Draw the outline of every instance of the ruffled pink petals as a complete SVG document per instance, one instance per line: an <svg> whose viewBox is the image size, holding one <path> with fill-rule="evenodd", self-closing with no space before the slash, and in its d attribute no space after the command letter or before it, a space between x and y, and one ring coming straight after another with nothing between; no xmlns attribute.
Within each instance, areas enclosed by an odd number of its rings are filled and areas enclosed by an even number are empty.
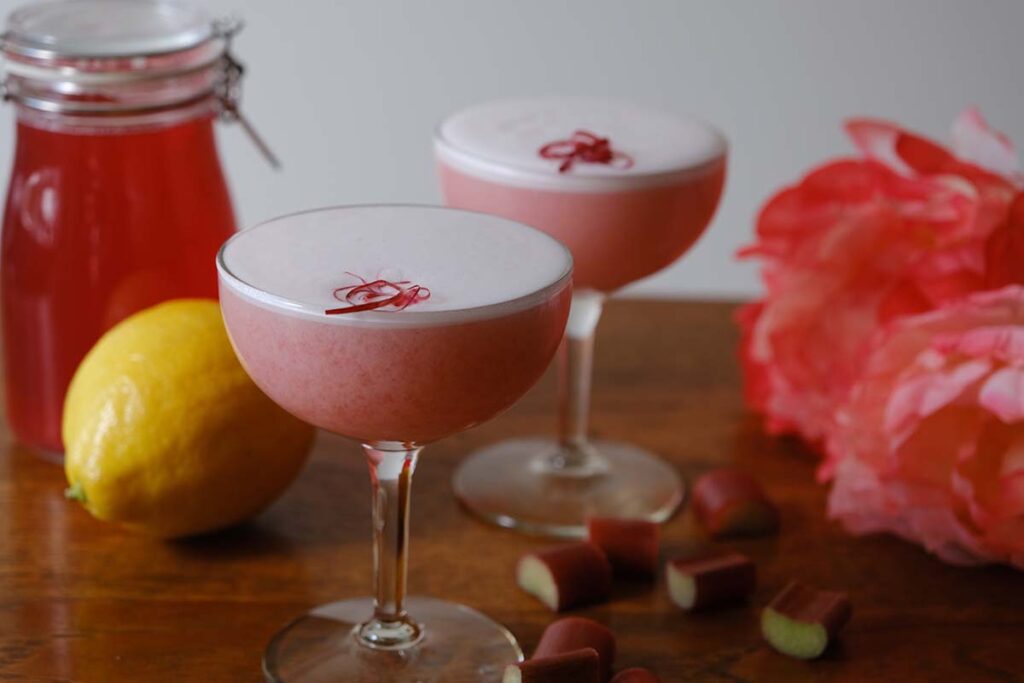
<svg viewBox="0 0 1024 683"><path fill-rule="evenodd" d="M746 314L741 352L750 406L762 413L772 433L793 432L812 442L822 442L834 421L837 406L845 399L878 330L907 316L920 314L992 286L1024 278L1024 269L1014 266L1024 261L1024 200L1021 204L1019 231L1005 229L1014 192L1008 181L959 159L936 144L885 122L860 118L846 125L864 158L834 160L812 170L796 184L783 189L768 201L757 218L757 241L739 252L739 257L760 259L766 292L764 300ZM1006 246L1019 245L1020 261L1004 256Z"/></svg>
<svg viewBox="0 0 1024 683"><path fill-rule="evenodd" d="M925 367L920 368L920 373L897 384L889 398L883 426L887 432L896 436L899 442L904 433L915 428L921 420L956 402L970 388L991 371L991 363L984 359L978 359L950 367L936 367L930 371ZM922 364L928 362L922 358Z"/></svg>
<svg viewBox="0 0 1024 683"><path fill-rule="evenodd" d="M948 354L956 353L969 356L979 356L988 355L1002 362L1013 363L1024 357L1024 330L1011 324L993 324L979 321L978 327L958 333L937 334L932 344L934 348Z"/></svg>
<svg viewBox="0 0 1024 683"><path fill-rule="evenodd" d="M1007 424L1024 421L1024 367L1005 367L990 376L981 387L978 398L979 404Z"/></svg>
<svg viewBox="0 0 1024 683"><path fill-rule="evenodd" d="M845 127L848 134L858 151L866 157L879 163L895 172L905 176L913 176L913 169L902 159L897 150L898 141L904 132L897 126L884 121L865 118L856 118L846 121Z"/></svg>
<svg viewBox="0 0 1024 683"><path fill-rule="evenodd" d="M964 111L955 121L952 128L953 149L957 157L1002 176L1009 178L1019 178L1020 167L1017 153L1011 141L1003 134L990 127L977 108L972 107Z"/></svg>
<svg viewBox="0 0 1024 683"><path fill-rule="evenodd" d="M903 130L894 124L885 121L865 118L847 120L846 130L857 148L867 157L889 168L900 175L909 176L940 173L954 160L953 155L939 145L925 138Z"/></svg>
<svg viewBox="0 0 1024 683"><path fill-rule="evenodd" d="M840 521L848 532L857 535L880 533L891 533L909 541L920 544L927 550L947 563L966 566L992 563L1000 560L999 555L992 553L978 537L954 512L949 495L936 488L878 476L878 472L853 460L842 462L838 467L828 505L829 516Z"/></svg>
<svg viewBox="0 0 1024 683"><path fill-rule="evenodd" d="M740 255L761 260L765 299L740 309L741 353L748 403L762 414L772 433L795 432L825 452L818 479L832 482L828 512L853 533L891 532L918 544L954 564L1009 563L1024 569L1024 210L1024 195L1015 152L1005 137L990 129L977 112L969 109L954 125L955 154L930 140L883 121L857 118L846 125L862 159L838 159L811 171L799 182L775 195L758 215L757 240Z"/></svg>
<svg viewBox="0 0 1024 683"><path fill-rule="evenodd" d="M833 481L828 512L854 534L887 531L918 543L948 562L963 564L1002 562L1024 568L1024 301L1024 287L1012 286L1000 290L981 292L920 315L902 318L874 340L862 377L855 382L827 439L828 457L819 475Z"/></svg>
<svg viewBox="0 0 1024 683"><path fill-rule="evenodd" d="M988 241L985 252L986 264L986 285L991 288L996 288L1011 284L1024 284L1024 210L1024 192L1016 194L1007 214L1005 221L994 230Z"/></svg>

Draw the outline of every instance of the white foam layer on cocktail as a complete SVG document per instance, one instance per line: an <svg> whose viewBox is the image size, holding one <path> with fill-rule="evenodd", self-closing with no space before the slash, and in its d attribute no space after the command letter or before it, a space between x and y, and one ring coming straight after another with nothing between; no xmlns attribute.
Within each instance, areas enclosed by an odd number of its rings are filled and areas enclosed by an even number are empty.
<svg viewBox="0 0 1024 683"><path fill-rule="evenodd" d="M644 186L672 181L682 174L700 173L724 159L727 149L725 138L712 126L698 119L676 115L632 103L598 98L552 96L492 101L470 107L454 114L440 124L435 137L435 147L440 158L464 171L514 183L586 190L601 190ZM569 172L559 172L560 161L542 157L538 152L544 145L569 138L580 129L610 140L613 150L628 155L633 164L574 163Z"/></svg>
<svg viewBox="0 0 1024 683"><path fill-rule="evenodd" d="M539 231L507 219L444 208L408 206L366 206L302 213L276 219L241 232L226 243L218 260L223 281L238 292L261 303L342 323L363 321L420 323L433 314L487 315L500 312L479 308L529 305L532 296L544 297L545 291L564 283L571 266L571 255L559 242ZM329 316L323 311L348 305L342 292L339 301L334 290L360 282L353 275L368 281L381 279L429 288L430 296L399 311L383 309Z"/></svg>

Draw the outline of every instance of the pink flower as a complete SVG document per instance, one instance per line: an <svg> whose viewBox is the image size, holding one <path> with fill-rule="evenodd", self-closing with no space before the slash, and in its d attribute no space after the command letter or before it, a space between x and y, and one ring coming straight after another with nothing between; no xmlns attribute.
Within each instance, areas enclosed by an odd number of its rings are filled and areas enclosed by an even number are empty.
<svg viewBox="0 0 1024 683"><path fill-rule="evenodd" d="M1014 285L998 290L979 293L925 314L903 318L882 332L866 362L864 375L852 388L848 401L839 409L820 475L833 481L828 513L853 533L890 532L920 544L947 562L958 564L1005 562L1024 569L1024 287Z"/></svg>
<svg viewBox="0 0 1024 683"><path fill-rule="evenodd" d="M741 354L749 404L764 415L771 433L796 433L819 445L830 431L836 407L843 402L859 375L874 332L881 325L904 316L924 312L977 291L1023 280L1024 220L1010 221L1011 207L1021 182L1014 150L1003 136L990 129L974 109L963 113L954 126L955 155L936 144L883 121L850 120L846 128L863 157L833 161L814 170L794 186L783 189L764 206L757 221L757 242L740 252L740 257L760 259L766 292L764 299L745 307L737 314L742 333Z"/></svg>

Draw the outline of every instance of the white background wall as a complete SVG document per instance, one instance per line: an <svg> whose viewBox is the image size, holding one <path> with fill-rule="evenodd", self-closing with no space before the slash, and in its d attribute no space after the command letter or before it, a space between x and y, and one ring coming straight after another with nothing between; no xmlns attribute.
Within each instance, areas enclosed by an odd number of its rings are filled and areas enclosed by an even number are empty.
<svg viewBox="0 0 1024 683"><path fill-rule="evenodd" d="M732 142L731 175L719 217L697 247L677 265L629 289L630 293L678 296L746 296L757 292L756 272L733 261L732 252L750 237L753 215L767 194L825 157L850 150L839 128L844 116L867 114L890 117L942 138L955 114L967 104L978 104L996 125L1024 145L1024 0L632 0L209 0L206 4L216 12L238 11L248 22L236 50L250 68L244 108L286 162L283 174L270 171L237 128L222 129L221 142L243 225L295 209L339 203L438 200L429 142L434 123L448 112L481 99L510 95L560 92L613 95L698 114L720 125ZM10 106L0 112L0 179L4 184L13 140ZM4 15L20 2L0 0Z"/></svg>

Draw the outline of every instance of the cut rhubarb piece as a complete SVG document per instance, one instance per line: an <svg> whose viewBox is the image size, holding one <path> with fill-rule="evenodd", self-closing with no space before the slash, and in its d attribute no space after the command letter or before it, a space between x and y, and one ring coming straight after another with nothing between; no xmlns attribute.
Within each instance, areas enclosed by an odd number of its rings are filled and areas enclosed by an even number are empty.
<svg viewBox="0 0 1024 683"><path fill-rule="evenodd" d="M608 558L615 575L630 578L654 578L657 573L660 542L660 527L659 523L638 519L624 519L604 517L592 517L587 520L588 540L602 549Z"/></svg>
<svg viewBox="0 0 1024 683"><path fill-rule="evenodd" d="M758 482L748 473L732 468L723 468L701 475L694 484L692 494L694 512L699 523L713 537L753 536L764 535L776 532L779 526L779 515L777 507L765 494Z"/></svg>
<svg viewBox="0 0 1024 683"><path fill-rule="evenodd" d="M602 683L598 654L592 649L585 649L542 658L536 658L517 664L507 666L504 672L502 683Z"/></svg>
<svg viewBox="0 0 1024 683"><path fill-rule="evenodd" d="M603 601L608 598L611 587L611 567L604 553L594 545L586 542L578 542L528 554L521 558L517 567L517 583L524 591L538 599L550 609L556 612L587 604Z"/></svg>
<svg viewBox="0 0 1024 683"><path fill-rule="evenodd" d="M813 659L822 655L831 641L835 638L852 615L852 608L846 594L820 590L792 581L762 612L761 626L764 638L771 646L782 654L801 659Z"/></svg>
<svg viewBox="0 0 1024 683"><path fill-rule="evenodd" d="M707 608L741 600L751 595L756 586L756 567L750 559L740 553L728 553L723 555L693 559L679 559L668 562L667 575L670 597L677 606L686 611Z"/></svg>
<svg viewBox="0 0 1024 683"><path fill-rule="evenodd" d="M599 657L602 683L610 679L616 654L616 639L614 633L605 626L593 620L580 617L567 617L555 621L546 628L533 654L533 658L543 658L587 648L595 650Z"/></svg>

